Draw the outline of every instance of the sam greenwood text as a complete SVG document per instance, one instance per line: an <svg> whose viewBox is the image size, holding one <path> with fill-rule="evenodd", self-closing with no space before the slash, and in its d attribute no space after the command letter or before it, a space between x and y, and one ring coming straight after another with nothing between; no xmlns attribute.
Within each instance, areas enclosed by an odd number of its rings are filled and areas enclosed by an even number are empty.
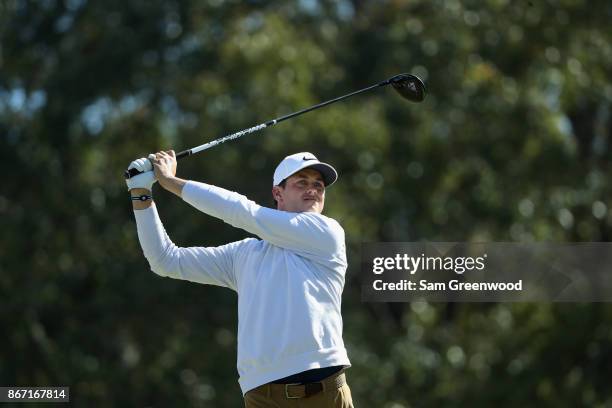
<svg viewBox="0 0 612 408"><path fill-rule="evenodd" d="M374 290L379 291L444 291L448 290L455 291L460 291L464 290L471 291L522 291L522 279L515 282L461 282L457 280L451 280L448 282L429 282L423 279L416 282L404 279L397 282L385 282L381 280L375 280L373 283Z"/></svg>

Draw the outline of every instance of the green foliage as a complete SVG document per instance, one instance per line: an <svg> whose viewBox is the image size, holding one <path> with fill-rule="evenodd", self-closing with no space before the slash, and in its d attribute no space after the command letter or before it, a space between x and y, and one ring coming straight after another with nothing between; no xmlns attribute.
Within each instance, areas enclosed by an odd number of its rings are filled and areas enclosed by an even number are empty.
<svg viewBox="0 0 612 408"><path fill-rule="evenodd" d="M0 169L2 173L0 249L0 321L5 329L0 356L0 382L4 385L69 385L75 406L189 406L233 407L242 405L235 367L236 298L231 291L160 278L150 272L138 245L133 217L121 174L131 160L161 148L181 150L405 72L420 74L428 83L429 95L422 105L409 105L387 90L360 96L222 146L180 163L179 175L239 191L261 203L270 203L271 176L276 163L289 153L306 150L337 166L342 178L328 193L327 213L340 221L346 230L350 262L343 306L346 342L353 365L348 376L358 407L457 406L609 406L612 401L607 379L612 375L612 308L601 304L368 304L360 302L359 251L361 241L610 241L612 229L611 107L612 37L610 3L602 1L465 1L445 0L398 2L353 1L241 2L152 1L8 0L0 3ZM169 234L179 245L218 245L245 235L195 211L159 189L155 198Z"/></svg>

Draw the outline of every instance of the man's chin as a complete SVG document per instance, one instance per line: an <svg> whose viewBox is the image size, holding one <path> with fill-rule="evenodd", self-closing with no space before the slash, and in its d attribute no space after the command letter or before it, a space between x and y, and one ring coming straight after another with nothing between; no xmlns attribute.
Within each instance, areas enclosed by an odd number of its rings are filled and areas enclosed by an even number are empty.
<svg viewBox="0 0 612 408"><path fill-rule="evenodd" d="M315 204L309 206L302 212L310 212L321 213L322 211L322 210L319 205Z"/></svg>

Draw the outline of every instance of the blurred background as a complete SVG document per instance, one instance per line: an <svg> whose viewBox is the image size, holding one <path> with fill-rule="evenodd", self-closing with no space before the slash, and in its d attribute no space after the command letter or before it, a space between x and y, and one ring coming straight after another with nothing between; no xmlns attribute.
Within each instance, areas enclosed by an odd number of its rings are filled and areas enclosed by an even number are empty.
<svg viewBox="0 0 612 408"><path fill-rule="evenodd" d="M243 404L236 371L237 297L231 290L161 278L151 272L138 244L133 216L122 174L130 161L161 149L184 149L383 80L402 71L417 74L427 82L429 94L423 104L410 104L385 87L180 161L178 175L234 190L270 207L273 168L287 154L308 150L337 167L341 179L327 193L326 214L339 220L346 231L350 264L343 300L345 340L353 366L347 373L357 407L612 407L612 304L519 304L365 303L360 300L360 244L379 241L610 241L612 237L612 43L612 3L603 0L477 1L435 0L394 1L306 0L283 2L222 0L194 1L1 0L0 5L0 325L0 386L70 386L73 406L166 406L239 407ZM175 243L184 246L213 246L244 238L247 234L203 214L158 187L155 193L162 220Z"/></svg>

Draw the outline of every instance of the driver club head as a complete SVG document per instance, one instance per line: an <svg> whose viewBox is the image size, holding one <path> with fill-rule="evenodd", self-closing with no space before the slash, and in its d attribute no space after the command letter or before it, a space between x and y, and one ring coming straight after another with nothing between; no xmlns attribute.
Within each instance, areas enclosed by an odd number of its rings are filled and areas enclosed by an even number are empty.
<svg viewBox="0 0 612 408"><path fill-rule="evenodd" d="M413 102L421 102L425 99L426 87L423 81L418 76L404 73L395 76L389 79L388 81L397 92L403 97Z"/></svg>

